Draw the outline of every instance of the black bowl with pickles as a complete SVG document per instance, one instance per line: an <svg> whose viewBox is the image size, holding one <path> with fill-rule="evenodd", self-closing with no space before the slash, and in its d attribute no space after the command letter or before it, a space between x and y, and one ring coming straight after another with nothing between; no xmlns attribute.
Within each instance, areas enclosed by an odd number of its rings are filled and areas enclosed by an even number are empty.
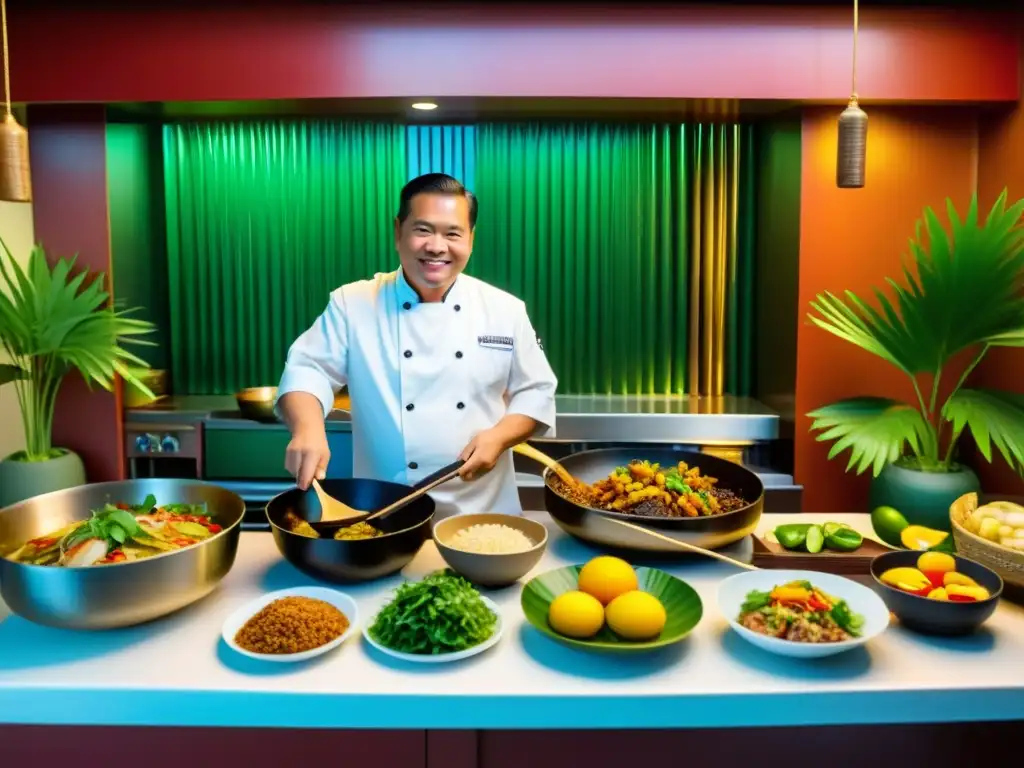
<svg viewBox="0 0 1024 768"><path fill-rule="evenodd" d="M848 553L859 549L864 541L863 535L846 524L834 522L827 522L822 524L802 523L784 524L776 527L772 532L781 547L789 551L815 554L824 550L841 553Z"/></svg>

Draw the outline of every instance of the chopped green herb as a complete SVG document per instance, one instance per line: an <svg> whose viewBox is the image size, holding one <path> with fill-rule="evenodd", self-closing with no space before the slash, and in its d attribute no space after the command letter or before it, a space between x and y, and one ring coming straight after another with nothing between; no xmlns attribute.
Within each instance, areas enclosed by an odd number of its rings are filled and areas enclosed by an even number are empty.
<svg viewBox="0 0 1024 768"><path fill-rule="evenodd" d="M372 638L383 645L399 652L428 655L458 652L480 644L492 636L497 624L497 615L482 601L480 593L466 580L449 569L431 574L419 582L406 582L398 587L392 600L378 613L369 629Z"/></svg>

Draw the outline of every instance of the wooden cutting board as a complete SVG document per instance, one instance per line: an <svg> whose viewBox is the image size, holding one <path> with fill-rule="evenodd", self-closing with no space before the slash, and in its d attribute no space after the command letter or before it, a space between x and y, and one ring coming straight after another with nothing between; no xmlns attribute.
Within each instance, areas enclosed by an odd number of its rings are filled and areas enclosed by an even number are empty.
<svg viewBox="0 0 1024 768"><path fill-rule="evenodd" d="M771 535L753 535L753 566L765 569L787 569L810 570L846 576L870 576L870 566L872 559L894 549L867 537L859 549L853 552L834 552L826 549L816 554L786 550Z"/></svg>

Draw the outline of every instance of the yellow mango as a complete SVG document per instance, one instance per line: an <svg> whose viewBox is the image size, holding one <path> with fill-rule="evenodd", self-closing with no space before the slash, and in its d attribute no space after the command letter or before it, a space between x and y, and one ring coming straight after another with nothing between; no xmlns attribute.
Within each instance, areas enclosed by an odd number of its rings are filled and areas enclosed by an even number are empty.
<svg viewBox="0 0 1024 768"><path fill-rule="evenodd" d="M968 586L957 584L950 584L946 589L948 596L954 600L958 597L972 598L978 601L987 600L990 596L988 590L980 586Z"/></svg>
<svg viewBox="0 0 1024 768"><path fill-rule="evenodd" d="M948 595L945 588L941 587L934 589L927 594L927 598L931 599L943 601L948 601L949 599Z"/></svg>
<svg viewBox="0 0 1024 768"><path fill-rule="evenodd" d="M884 583L897 588L912 591L916 591L926 588L930 583L929 579L919 569L908 567L898 567L889 569L880 575L880 580Z"/></svg>
<svg viewBox="0 0 1024 768"><path fill-rule="evenodd" d="M943 575L943 585L946 586L954 585L969 586L978 586L976 582L968 576L962 573L956 572L948 572Z"/></svg>
<svg viewBox="0 0 1024 768"><path fill-rule="evenodd" d="M917 559L917 566L920 571L926 573L937 573L944 574L956 571L956 561L951 555L941 552L925 552Z"/></svg>
<svg viewBox="0 0 1024 768"><path fill-rule="evenodd" d="M900 538L901 542L905 548L912 550L925 550L935 546L942 542L949 534L946 532L936 530L917 525L911 525L901 531Z"/></svg>

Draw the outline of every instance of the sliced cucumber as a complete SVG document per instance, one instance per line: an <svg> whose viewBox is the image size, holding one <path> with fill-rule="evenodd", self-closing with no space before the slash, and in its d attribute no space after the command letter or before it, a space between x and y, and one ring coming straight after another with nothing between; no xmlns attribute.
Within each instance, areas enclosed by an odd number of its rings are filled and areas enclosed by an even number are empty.
<svg viewBox="0 0 1024 768"><path fill-rule="evenodd" d="M805 546L808 552L813 554L820 552L824 544L825 536L823 528L817 525L814 525L808 529L805 542Z"/></svg>

